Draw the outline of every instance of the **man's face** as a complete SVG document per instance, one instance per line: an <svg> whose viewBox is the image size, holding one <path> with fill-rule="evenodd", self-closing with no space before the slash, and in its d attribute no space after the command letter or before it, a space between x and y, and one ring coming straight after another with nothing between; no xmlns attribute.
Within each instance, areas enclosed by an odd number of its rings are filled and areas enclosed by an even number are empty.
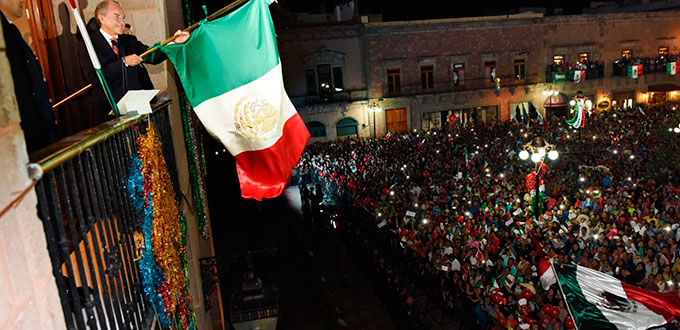
<svg viewBox="0 0 680 330"><path fill-rule="evenodd" d="M13 20L19 19L22 15L24 8L24 0L0 0L0 10L8 19Z"/></svg>
<svg viewBox="0 0 680 330"><path fill-rule="evenodd" d="M118 4L111 2L107 7L104 14L98 15L98 18L101 23L101 27L103 31L113 36L123 34L125 25L125 15L123 10Z"/></svg>

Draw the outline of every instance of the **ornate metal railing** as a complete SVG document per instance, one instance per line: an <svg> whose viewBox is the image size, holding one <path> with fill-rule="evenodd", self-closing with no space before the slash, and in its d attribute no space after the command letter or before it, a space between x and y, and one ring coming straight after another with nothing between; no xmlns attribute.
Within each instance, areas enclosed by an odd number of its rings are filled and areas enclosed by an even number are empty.
<svg viewBox="0 0 680 330"><path fill-rule="evenodd" d="M386 83L382 86L382 97L398 97L456 92L473 91L497 91L496 86L490 77L475 77L473 78L465 78L455 82L451 80L441 81L434 81L430 88L424 88L421 82L402 82L396 90L390 90ZM511 88L513 89L534 84L538 82L538 74L534 73L530 73L523 76L521 80L513 75L498 76L500 80L499 88Z"/></svg>
<svg viewBox="0 0 680 330"><path fill-rule="evenodd" d="M39 216L43 222L49 254L66 322L67 329L150 329L154 318L153 307L145 300L138 264L140 246L136 245L134 229L140 218L132 204L127 189L129 159L137 153L136 138L145 133L149 120L154 123L163 146L163 152L175 191L179 192L171 132L168 103L155 107L153 114L130 117L122 117L63 140L30 156L41 167L34 170L43 174L36 186Z"/></svg>

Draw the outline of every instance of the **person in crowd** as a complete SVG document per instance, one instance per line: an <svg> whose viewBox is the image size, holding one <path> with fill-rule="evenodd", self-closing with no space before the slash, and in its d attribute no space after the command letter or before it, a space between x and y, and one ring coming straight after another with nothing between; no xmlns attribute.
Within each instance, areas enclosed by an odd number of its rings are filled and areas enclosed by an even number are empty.
<svg viewBox="0 0 680 330"><path fill-rule="evenodd" d="M0 0L0 16L6 48L6 53L10 66L15 93L21 120L20 124L23 131L28 153L36 151L58 140L58 131L48 91L41 68L34 53L22 37L20 32L11 20L18 20L24 12L24 0Z"/></svg>
<svg viewBox="0 0 680 330"><path fill-rule="evenodd" d="M615 109L589 116L584 128L575 130L558 118L550 118L547 126L511 121L500 124L477 123L473 126L453 123L439 130L409 132L376 139L346 139L311 145L301 157L297 172L307 174L305 186L322 187L327 199L337 198L347 204L352 220L347 226L359 228L362 218L366 221L355 244L392 252L375 254L398 277L402 273L420 279L424 291L442 301L442 306L465 319L468 326L489 329L572 329L573 323L557 286L543 288L539 280L538 262L543 259L574 263L609 274L627 283L658 292L678 292L680 273L680 203L679 174L674 166L664 165L652 174L652 168L659 156L655 154L663 143L657 135L674 114L670 105L629 110ZM521 146L538 136L556 145L561 155L555 162L546 158L547 172L541 177L546 188L539 201L541 207L538 220L533 212L530 192L526 185L526 175L534 170L534 164L520 160L517 155ZM396 312L414 307L408 292L393 299L403 299ZM375 241L367 228L393 236L394 240ZM380 292L391 292L391 285L380 282ZM390 225L376 226L384 220Z"/></svg>

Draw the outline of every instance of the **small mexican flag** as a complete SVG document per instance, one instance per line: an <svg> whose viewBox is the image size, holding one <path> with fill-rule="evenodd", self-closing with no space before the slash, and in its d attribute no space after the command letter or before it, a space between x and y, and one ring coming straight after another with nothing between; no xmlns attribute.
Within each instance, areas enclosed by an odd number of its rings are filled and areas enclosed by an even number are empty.
<svg viewBox="0 0 680 330"><path fill-rule="evenodd" d="M596 329L645 329L666 324L675 317L680 315L680 297L677 293L660 293L642 289L632 285L622 282L611 276L589 268L568 264L555 264L554 268L560 284L569 305L574 315L577 328L581 330Z"/></svg>
<svg viewBox="0 0 680 330"><path fill-rule="evenodd" d="M564 82L567 80L567 76L564 72L558 71L552 73L552 82Z"/></svg>
<svg viewBox="0 0 680 330"><path fill-rule="evenodd" d="M675 60L674 62L670 62L666 64L667 73L670 75L676 75L678 71L678 68L677 63Z"/></svg>
<svg viewBox="0 0 680 330"><path fill-rule="evenodd" d="M643 67L640 63L639 65L631 65L627 67L627 76L630 78L636 79L637 78L643 74Z"/></svg>
<svg viewBox="0 0 680 330"><path fill-rule="evenodd" d="M538 273L542 287L547 291L556 281L555 275L552 269L550 261L546 259L540 259L538 263Z"/></svg>
<svg viewBox="0 0 680 330"><path fill-rule="evenodd" d="M569 80L576 83L580 83L585 81L586 77L586 70L577 70L573 71L569 71Z"/></svg>
<svg viewBox="0 0 680 330"><path fill-rule="evenodd" d="M242 196L259 200L279 196L283 190L308 141L310 134L284 89L281 66L273 24L268 5L274 0L250 0L236 10L221 18L203 23L193 31L191 37L186 43L169 45L161 47L173 63L191 104L195 112L209 133L223 144L235 158Z"/></svg>

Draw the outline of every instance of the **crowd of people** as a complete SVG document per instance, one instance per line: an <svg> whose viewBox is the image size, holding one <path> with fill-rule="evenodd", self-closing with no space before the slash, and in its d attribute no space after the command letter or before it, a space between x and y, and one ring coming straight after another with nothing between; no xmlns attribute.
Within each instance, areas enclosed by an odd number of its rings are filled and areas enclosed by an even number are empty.
<svg viewBox="0 0 680 330"><path fill-rule="evenodd" d="M373 139L346 139L310 145L297 166L303 182L318 182L317 187L334 186L349 197L355 209L368 209L376 221L370 225L390 234L393 246L416 256L424 272L437 278L440 295L457 305L465 315L474 315L475 326L484 329L571 329L574 323L556 285L543 289L538 276L538 262L547 259L584 266L609 274L627 283L658 292L677 292L680 281L680 231L678 218L680 203L676 169L669 165L650 171L650 164L664 143L653 133L665 128L674 112L670 106L623 111L613 110L589 116L583 128L573 129L560 118L526 124L513 121L494 125L449 123L444 130L416 131ZM560 157L552 162L545 156L546 172L540 177L545 188L539 200L538 216L532 207L532 193L526 183L527 175L534 171L536 164L517 157L522 146L538 136L555 145Z"/></svg>
<svg viewBox="0 0 680 330"><path fill-rule="evenodd" d="M591 60L584 60L574 63L568 63L564 62L560 63L554 63L546 67L546 76L548 80L552 81L553 72L561 72L566 74L571 71L582 70L586 70L586 79L599 78L604 77L604 65L602 62Z"/></svg>
<svg viewBox="0 0 680 330"><path fill-rule="evenodd" d="M667 69L666 65L670 62L676 62L680 58L680 54L669 54L665 55L660 55L656 57L623 57L613 62L613 76L627 76L627 67L633 65L643 65L643 74L656 73L666 73Z"/></svg>

